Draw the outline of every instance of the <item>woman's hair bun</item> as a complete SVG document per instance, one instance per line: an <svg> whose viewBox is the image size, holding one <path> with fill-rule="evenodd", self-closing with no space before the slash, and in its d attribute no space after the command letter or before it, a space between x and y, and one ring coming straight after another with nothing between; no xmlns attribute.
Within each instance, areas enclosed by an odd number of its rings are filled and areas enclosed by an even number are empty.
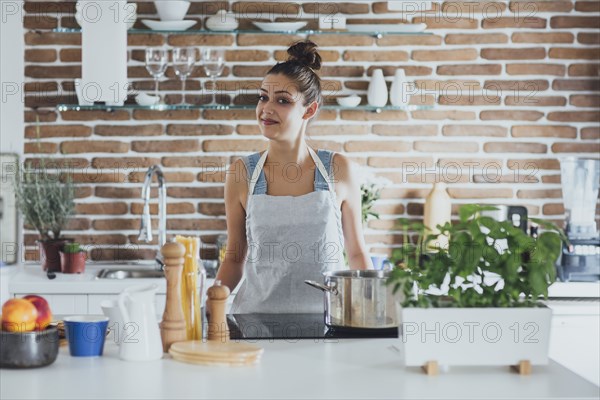
<svg viewBox="0 0 600 400"><path fill-rule="evenodd" d="M316 50L318 46L313 42L308 40L304 41L297 42L290 47L289 47L287 51L289 56L288 61L296 62L303 65L307 66L315 71L319 70L321 66L321 57Z"/></svg>

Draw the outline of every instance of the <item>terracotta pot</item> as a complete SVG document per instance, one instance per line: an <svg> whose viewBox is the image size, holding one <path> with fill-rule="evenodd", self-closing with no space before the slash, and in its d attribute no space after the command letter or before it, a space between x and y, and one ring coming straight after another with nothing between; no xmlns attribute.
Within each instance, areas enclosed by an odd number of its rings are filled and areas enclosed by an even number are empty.
<svg viewBox="0 0 600 400"><path fill-rule="evenodd" d="M60 257L59 252L63 247L66 243L74 241L73 239L65 238L60 239L40 240L37 241L39 249L40 255L40 260L42 267L44 271L53 272L61 272L61 261Z"/></svg>
<svg viewBox="0 0 600 400"><path fill-rule="evenodd" d="M61 271L64 273L83 273L85 269L85 263L87 254L84 250L76 253L65 253L60 250Z"/></svg>

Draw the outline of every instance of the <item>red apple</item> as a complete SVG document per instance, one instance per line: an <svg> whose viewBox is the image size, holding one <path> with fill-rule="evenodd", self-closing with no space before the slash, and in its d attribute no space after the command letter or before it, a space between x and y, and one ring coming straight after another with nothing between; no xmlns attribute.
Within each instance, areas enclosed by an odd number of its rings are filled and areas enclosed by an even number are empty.
<svg viewBox="0 0 600 400"><path fill-rule="evenodd" d="M27 295L22 298L29 301L34 305L37 310L38 315L36 321L36 330L42 330L46 328L50 324L52 320L52 314L47 300L40 296L36 295Z"/></svg>
<svg viewBox="0 0 600 400"><path fill-rule="evenodd" d="M6 301L2 307L2 329L6 331L15 332L25 332L34 330L36 326L36 322L38 315L38 311L33 303L24 299L13 298Z"/></svg>

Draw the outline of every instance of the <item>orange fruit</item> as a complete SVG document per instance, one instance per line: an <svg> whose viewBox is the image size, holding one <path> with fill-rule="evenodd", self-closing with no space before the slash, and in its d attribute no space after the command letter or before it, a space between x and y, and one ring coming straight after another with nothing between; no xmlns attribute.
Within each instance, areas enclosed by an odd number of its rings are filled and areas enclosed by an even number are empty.
<svg viewBox="0 0 600 400"><path fill-rule="evenodd" d="M36 322L38 315L37 309L33 303L24 299L9 299L2 307L2 329L6 331L17 332L25 332L34 330L36 326Z"/></svg>

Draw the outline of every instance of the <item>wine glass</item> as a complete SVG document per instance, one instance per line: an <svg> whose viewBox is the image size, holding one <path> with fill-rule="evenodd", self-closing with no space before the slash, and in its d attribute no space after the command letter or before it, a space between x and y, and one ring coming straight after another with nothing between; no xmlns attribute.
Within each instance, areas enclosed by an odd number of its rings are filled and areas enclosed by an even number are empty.
<svg viewBox="0 0 600 400"><path fill-rule="evenodd" d="M183 89L182 101L182 105L187 105L185 101L185 85L187 77L191 74L195 66L196 60L196 49L193 47L179 47L173 49L173 59L172 59L174 71L179 77L182 81Z"/></svg>
<svg viewBox="0 0 600 400"><path fill-rule="evenodd" d="M206 74L210 76L212 80L212 85L213 89L212 100L209 105L217 105L216 98L216 93L217 89L216 82L216 78L222 73L224 66L224 55L225 53L223 49L203 48L201 54L202 64Z"/></svg>
<svg viewBox="0 0 600 400"><path fill-rule="evenodd" d="M149 73L154 77L155 83L155 94L159 99L159 104L164 104L158 92L159 79L163 76L166 70L168 61L167 50L160 48L148 48L145 52L146 68Z"/></svg>

